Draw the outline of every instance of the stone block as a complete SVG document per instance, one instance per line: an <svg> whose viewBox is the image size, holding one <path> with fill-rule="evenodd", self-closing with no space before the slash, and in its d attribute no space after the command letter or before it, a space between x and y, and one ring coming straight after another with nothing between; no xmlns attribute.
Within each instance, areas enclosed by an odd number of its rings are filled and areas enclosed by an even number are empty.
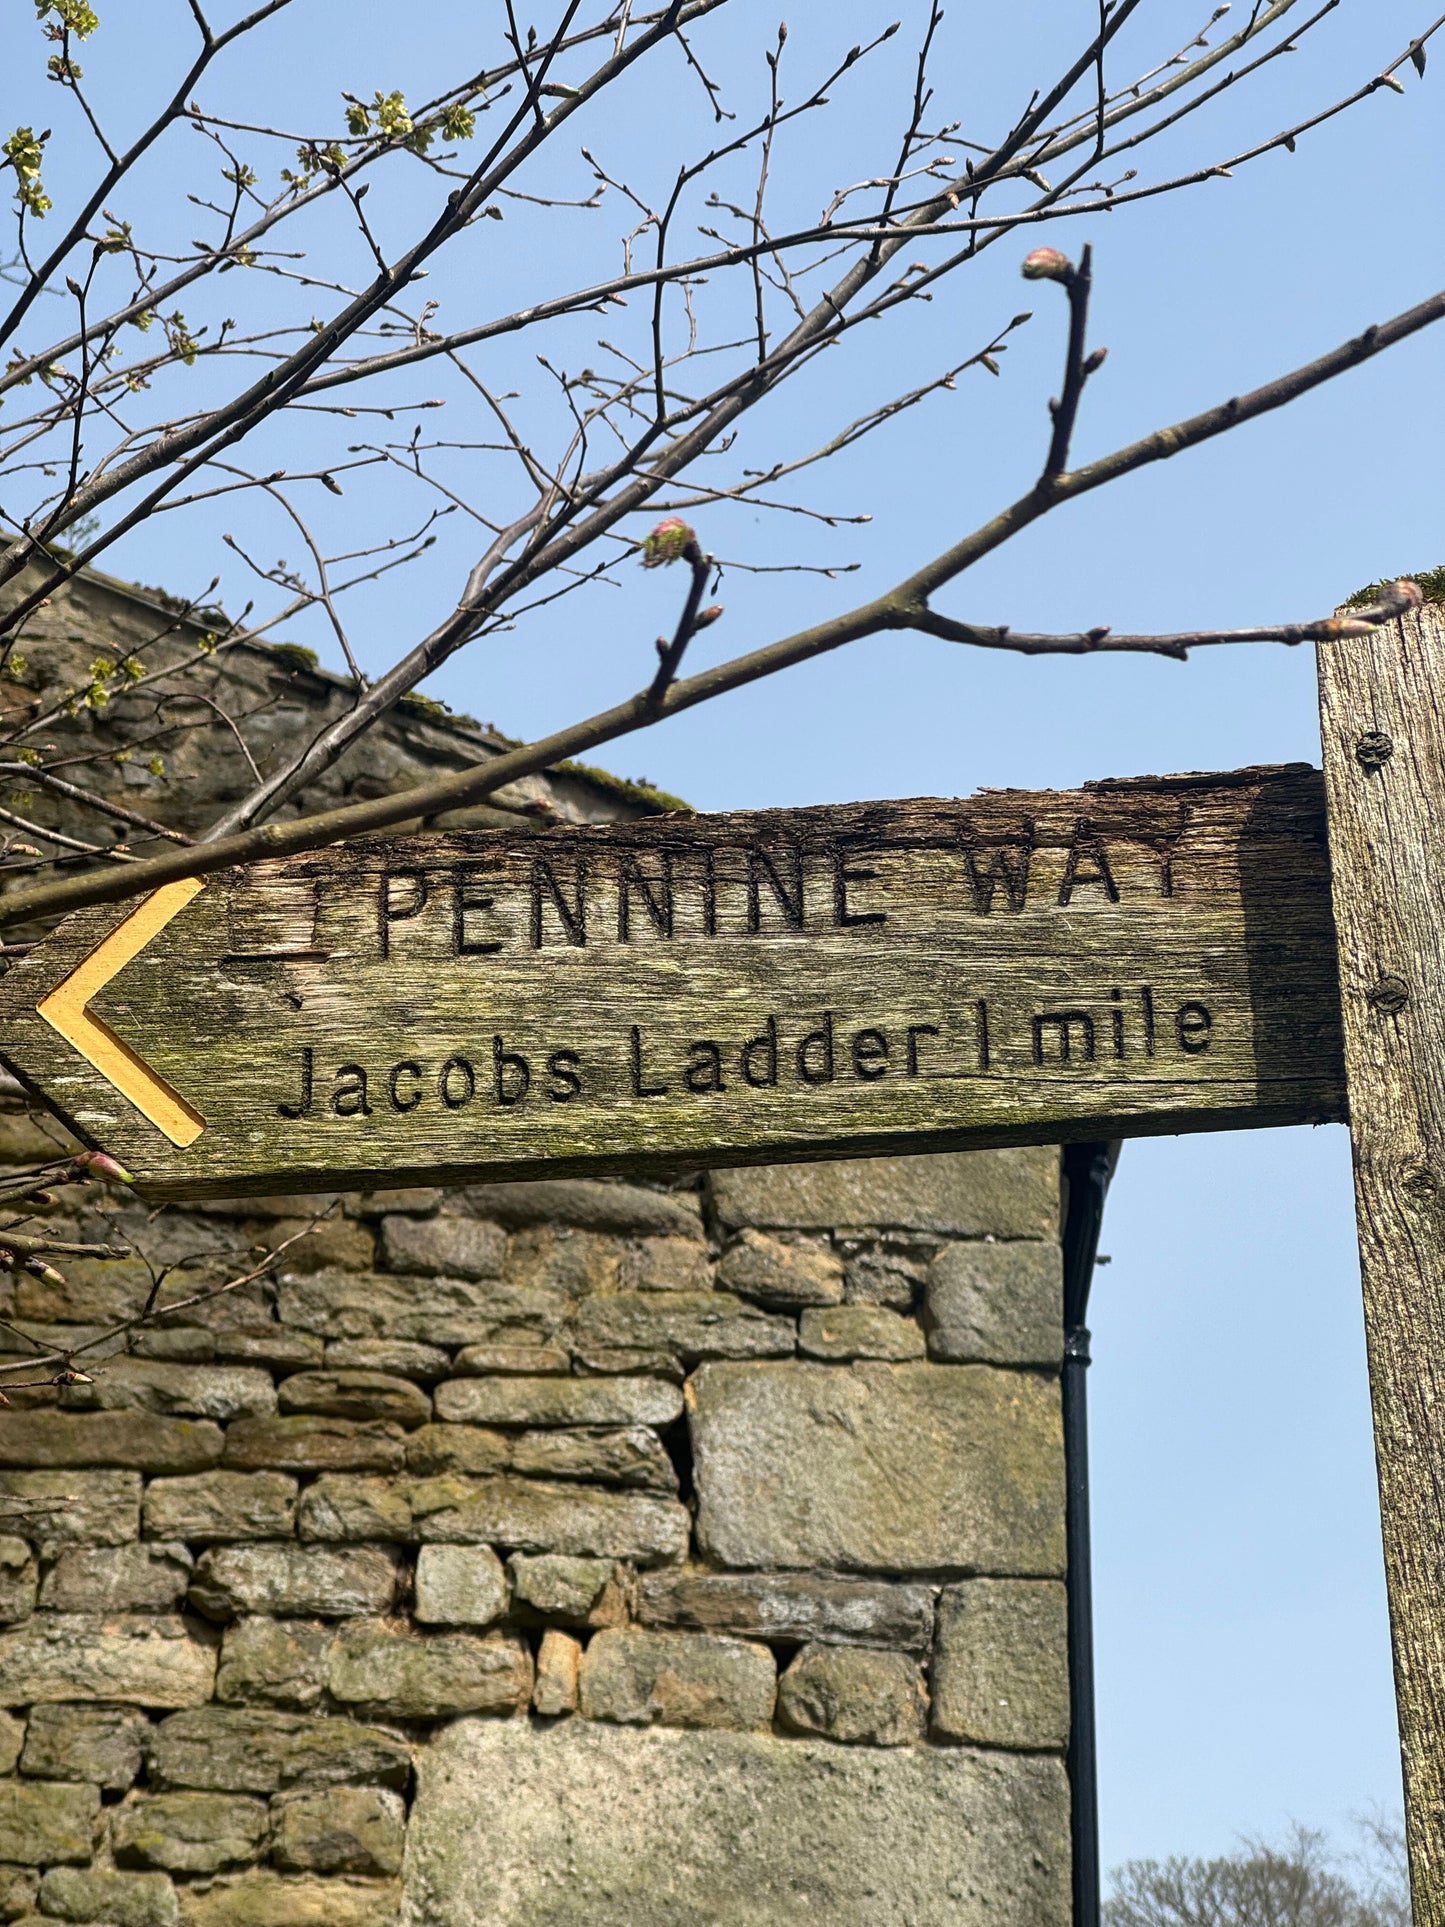
<svg viewBox="0 0 1445 1927"><path fill-rule="evenodd" d="M298 1374L282 1381L278 1389L279 1409L286 1414L313 1413L353 1420L390 1420L409 1430L431 1418L431 1401L427 1394L407 1379L369 1370L329 1369Z"/></svg>
<svg viewBox="0 0 1445 1927"><path fill-rule="evenodd" d="M291 1785L328 1785L363 1782L405 1789L411 1772L411 1754L407 1742L384 1730L342 1718L318 1718L259 1709L214 1705L172 1715L150 1730L147 1753L150 1784L163 1788L191 1788L268 1794Z"/></svg>
<svg viewBox="0 0 1445 1927"><path fill-rule="evenodd" d="M0 1920L21 1920L23 1927L39 1927L39 1917L33 1912L38 1903L40 1875L37 1869L0 1866Z"/></svg>
<svg viewBox="0 0 1445 1927"><path fill-rule="evenodd" d="M977 1578L946 1588L940 1597L937 1642L932 1675L933 1698L932 1729L937 1739L1004 1747L1064 1749L1070 1728L1066 1592L1057 1582Z"/></svg>
<svg viewBox="0 0 1445 1927"><path fill-rule="evenodd" d="M825 1242L790 1243L748 1227L744 1229L723 1256L718 1273L718 1284L775 1310L840 1304L844 1293L844 1263Z"/></svg>
<svg viewBox="0 0 1445 1927"><path fill-rule="evenodd" d="M58 1703L34 1706L27 1725L20 1771L32 1777L91 1783L113 1793L130 1787L139 1774L149 1723L144 1714L124 1707L104 1704Z"/></svg>
<svg viewBox="0 0 1445 1927"><path fill-rule="evenodd" d="M503 1478L471 1480L441 1476L417 1482L412 1495L417 1534L423 1542L480 1543L526 1552L558 1552L588 1557L632 1559L643 1565L674 1562L685 1554L691 1524L686 1508L677 1502L646 1495Z"/></svg>
<svg viewBox="0 0 1445 1927"><path fill-rule="evenodd" d="M339 1617L388 1611L394 1600L397 1575L394 1553L377 1546L336 1547L277 1543L260 1543L214 1548L203 1554L196 1567L190 1590L191 1603L212 1620L229 1620L245 1613L298 1617Z"/></svg>
<svg viewBox="0 0 1445 1927"><path fill-rule="evenodd" d="M403 1213L425 1217L435 1212L448 1195L440 1187L399 1187L376 1189L348 1201L347 1210L362 1219L377 1219L392 1213Z"/></svg>
<svg viewBox="0 0 1445 1927"><path fill-rule="evenodd" d="M926 1304L929 1355L944 1361L974 1361L1058 1369L1062 1360L1062 1260L1060 1247L1055 1243L985 1242L948 1244L936 1255L927 1273Z"/></svg>
<svg viewBox="0 0 1445 1927"><path fill-rule="evenodd" d="M230 1468L248 1470L393 1472L401 1469L405 1461L405 1435L400 1427L388 1421L358 1421L318 1416L294 1416L239 1421L228 1430L225 1442L225 1463Z"/></svg>
<svg viewBox="0 0 1445 1927"><path fill-rule="evenodd" d="M351 1720L335 1718L308 1720L303 1731L296 1735L283 1760L283 1784L321 1787L352 1783L381 1785L404 1791L409 1786L413 1755L407 1742L395 1733Z"/></svg>
<svg viewBox="0 0 1445 1927"><path fill-rule="evenodd" d="M164 1869L169 1872L207 1874L255 1861L264 1850L269 1824L267 1803L244 1794L186 1791L144 1794L137 1802L115 1809L111 1822L113 1849L118 1866Z"/></svg>
<svg viewBox="0 0 1445 1927"><path fill-rule="evenodd" d="M77 1923L104 1921L111 1927L174 1927L179 1915L175 1887L167 1875L160 1873L126 1873L99 1869L55 1868L45 1875L40 1888L40 1903L46 1915Z"/></svg>
<svg viewBox="0 0 1445 1927"><path fill-rule="evenodd" d="M381 1220L381 1247L385 1266L393 1272L441 1275L469 1279L494 1279L501 1276L507 1245L506 1235L499 1225L475 1218L392 1216Z"/></svg>
<svg viewBox="0 0 1445 1927"><path fill-rule="evenodd" d="M401 1902L400 1888L393 1882L284 1876L256 1871L235 1879L203 1886L189 1885L181 1893L181 1927L397 1927Z"/></svg>
<svg viewBox="0 0 1445 1927"><path fill-rule="evenodd" d="M25 1539L0 1535L0 1625L11 1625L29 1616L36 1604L38 1582L37 1569L30 1546Z"/></svg>
<svg viewBox="0 0 1445 1927"><path fill-rule="evenodd" d="M129 1334L129 1350L136 1358L153 1359L171 1363L210 1364L216 1360L216 1334L209 1329L181 1324L144 1326Z"/></svg>
<svg viewBox="0 0 1445 1927"><path fill-rule="evenodd" d="M297 1479L273 1470L251 1473L219 1470L178 1478L153 1480L146 1485L142 1511L147 1537L203 1543L291 1537L295 1522Z"/></svg>
<svg viewBox="0 0 1445 1927"><path fill-rule="evenodd" d="M847 1250L845 1260L845 1302L882 1306L901 1312L909 1312L920 1293L927 1266L913 1253L868 1240Z"/></svg>
<svg viewBox="0 0 1445 1927"><path fill-rule="evenodd" d="M512 1470L527 1477L584 1480L675 1494L678 1488L676 1469L656 1433L643 1425L619 1430L561 1430L526 1432L515 1438L512 1454Z"/></svg>
<svg viewBox="0 0 1445 1927"><path fill-rule="evenodd" d="M772 1722L777 1683L776 1662L766 1646L703 1634L608 1629L595 1634L582 1659L579 1683L581 1711L586 1718L622 1724L650 1724L742 1730L767 1728Z"/></svg>
<svg viewBox="0 0 1445 1927"><path fill-rule="evenodd" d="M926 1347L923 1333L915 1322L881 1306L853 1303L828 1310L814 1309L804 1311L800 1319L799 1349L804 1355L830 1361L869 1359L902 1362L923 1358Z"/></svg>
<svg viewBox="0 0 1445 1927"><path fill-rule="evenodd" d="M0 1775L8 1775L14 1772L26 1738L26 1722L6 1712L0 1712Z"/></svg>
<svg viewBox="0 0 1445 1927"><path fill-rule="evenodd" d="M138 1357L119 1357L96 1372L92 1382L65 1387L61 1404L70 1409L147 1412L164 1416L192 1416L226 1422L239 1417L265 1416L277 1410L276 1390L269 1372L254 1366L177 1363Z"/></svg>
<svg viewBox="0 0 1445 1927"><path fill-rule="evenodd" d="M622 1266L628 1247L623 1239L556 1224L526 1227L515 1232L509 1243L505 1277L512 1290L546 1296L554 1305L563 1305L592 1293L616 1291L620 1285Z"/></svg>
<svg viewBox="0 0 1445 1927"><path fill-rule="evenodd" d="M532 1662L527 1648L517 1638L451 1633L417 1636L383 1623L360 1622L341 1630L329 1655L328 1687L335 1700L370 1709L375 1716L402 1719L437 1719L468 1712L517 1712L529 1703L532 1683Z"/></svg>
<svg viewBox="0 0 1445 1927"><path fill-rule="evenodd" d="M646 1626L693 1629L772 1641L877 1645L919 1653L929 1650L934 1632L935 1588L919 1584L893 1584L819 1573L718 1573L695 1571L657 1571L641 1576L636 1616Z"/></svg>
<svg viewBox="0 0 1445 1927"><path fill-rule="evenodd" d="M327 1655L333 1635L331 1629L306 1622L251 1618L226 1628L215 1685L216 1698L225 1704L254 1703L307 1711L319 1703L324 1685Z"/></svg>
<svg viewBox="0 0 1445 1927"><path fill-rule="evenodd" d="M581 1626L611 1623L626 1616L625 1604L619 1597L613 1602L608 1596L620 1593L613 1561L552 1554L514 1554L508 1562L516 1603L546 1617ZM609 1613L609 1606L615 1603L618 1610Z"/></svg>
<svg viewBox="0 0 1445 1927"><path fill-rule="evenodd" d="M518 1343L511 1345L477 1345L464 1347L456 1355L454 1369L458 1375L487 1376L555 1376L568 1374L571 1368L570 1356L566 1351L556 1347Z"/></svg>
<svg viewBox="0 0 1445 1927"><path fill-rule="evenodd" d="M409 1494L405 1481L348 1474L323 1474L302 1493L297 1527L302 1540L407 1542L412 1533L412 1518Z"/></svg>
<svg viewBox="0 0 1445 1927"><path fill-rule="evenodd" d="M490 1547L434 1544L421 1547L416 1560L414 1618L427 1625L486 1626L500 1618L508 1608L510 1589L505 1569Z"/></svg>
<svg viewBox="0 0 1445 1927"><path fill-rule="evenodd" d="M865 1750L756 1733L627 1730L573 1719L530 1731L523 1723L462 1720L437 1735L423 1758L408 1840L411 1927L516 1927L523 1921L570 1927L704 1927L704 1923L791 1927L803 1918L836 1927L1069 1927L1071 1916L1069 1796L1062 1763L1054 1758L931 1748Z"/></svg>
<svg viewBox="0 0 1445 1927"><path fill-rule="evenodd" d="M856 1646L814 1645L800 1651L778 1681L778 1711L781 1722L791 1730L847 1744L902 1746L922 1740L928 1703L918 1663L905 1654Z"/></svg>
<svg viewBox="0 0 1445 1927"><path fill-rule="evenodd" d="M302 1273L333 1267L364 1271L374 1268L376 1257L376 1240L370 1228L353 1219L331 1216L318 1223L303 1217L286 1217L268 1221L252 1220L238 1226L243 1237L254 1247L274 1248L288 1239L294 1239L285 1253L288 1271Z"/></svg>
<svg viewBox="0 0 1445 1927"><path fill-rule="evenodd" d="M1063 1450L1057 1381L979 1366L865 1363L844 1369L807 1363L709 1365L690 1386L699 1546L722 1565L737 1567L808 1567L893 1573L969 1569L1044 1576L1062 1573L1064 1562Z"/></svg>
<svg viewBox="0 0 1445 1927"><path fill-rule="evenodd" d="M472 1208L510 1229L539 1224L562 1224L597 1232L627 1235L674 1235L697 1238L702 1236L700 1201L695 1193L661 1191L633 1185L592 1180L544 1180L469 1187L461 1195Z"/></svg>
<svg viewBox="0 0 1445 1927"><path fill-rule="evenodd" d="M554 1327L568 1303L563 1293L482 1280L439 1277L420 1280L416 1275L330 1270L303 1277L283 1276L278 1294L282 1321L327 1339L398 1337L446 1347L495 1342L509 1327Z"/></svg>
<svg viewBox="0 0 1445 1927"><path fill-rule="evenodd" d="M16 1279L14 1312L23 1321L114 1324L136 1315L145 1304L152 1282L148 1268L138 1259L116 1260L69 1258L63 1260L63 1274L44 1279L22 1273Z"/></svg>
<svg viewBox="0 0 1445 1927"><path fill-rule="evenodd" d="M441 1347L400 1338L355 1338L329 1341L325 1349L325 1363L328 1369L373 1371L430 1383L449 1374L452 1369L449 1353Z"/></svg>
<svg viewBox="0 0 1445 1927"><path fill-rule="evenodd" d="M89 1862L100 1812L100 1794L96 1786L32 1781L0 1782L0 1862L26 1863L43 1866Z"/></svg>
<svg viewBox="0 0 1445 1927"><path fill-rule="evenodd" d="M396 1792L370 1787L338 1787L281 1793L272 1802L272 1858L277 1866L291 1871L392 1876L400 1872L405 1833L405 1808Z"/></svg>
<svg viewBox="0 0 1445 1927"><path fill-rule="evenodd" d="M186 1473L204 1470L219 1460L223 1442L221 1428L212 1422L163 1417L136 1411L73 1414L47 1411L26 1412L0 1411L0 1466L34 1468L126 1467L154 1473Z"/></svg>
<svg viewBox="0 0 1445 1927"><path fill-rule="evenodd" d="M574 1343L571 1355L572 1362L578 1372L585 1375L641 1375L666 1378L677 1384L682 1384L687 1375L686 1369L677 1355L659 1350L603 1347Z"/></svg>
<svg viewBox="0 0 1445 1927"><path fill-rule="evenodd" d="M532 1700L533 1710L542 1717L557 1718L574 1712L578 1706L579 1672L582 1650L579 1640L555 1628L548 1628L540 1643Z"/></svg>
<svg viewBox="0 0 1445 1927"><path fill-rule="evenodd" d="M715 1208L724 1226L827 1231L853 1226L908 1229L961 1237L1056 1238L1059 1234L1060 1188L1058 1149L1052 1147L1030 1147L997 1151L942 1153L753 1167L712 1172L709 1179Z"/></svg>
<svg viewBox="0 0 1445 1927"><path fill-rule="evenodd" d="M325 1348L322 1338L310 1333L287 1328L275 1321L221 1330L215 1334L216 1357L241 1362L248 1362L282 1371L304 1370L322 1364Z"/></svg>
<svg viewBox="0 0 1445 1927"><path fill-rule="evenodd" d="M46 1558L52 1558L65 1545L120 1545L139 1536L142 1486L139 1473L122 1470L69 1471L0 1471L0 1521L7 1532L25 1538Z"/></svg>
<svg viewBox="0 0 1445 1927"><path fill-rule="evenodd" d="M40 1605L57 1612L106 1613L133 1611L171 1612L179 1606L189 1583L193 1561L185 1545L176 1542L144 1542L116 1548L66 1548L48 1572L41 1591Z"/></svg>
<svg viewBox="0 0 1445 1927"><path fill-rule="evenodd" d="M570 1339L576 1346L618 1349L662 1349L691 1364L710 1359L757 1358L789 1355L795 1350L796 1334L793 1322L723 1291L704 1293L618 1293L587 1299L577 1309L568 1331Z"/></svg>
<svg viewBox="0 0 1445 1927"><path fill-rule="evenodd" d="M680 1417L683 1407L681 1391L669 1381L649 1378L575 1378L543 1377L465 1378L447 1380L437 1387L435 1397L437 1417L443 1421L508 1426L577 1426L668 1425Z"/></svg>
<svg viewBox="0 0 1445 1927"><path fill-rule="evenodd" d="M80 1147L78 1142L49 1111L37 1107L6 1108L0 1115L0 1168L31 1165L57 1159Z"/></svg>
<svg viewBox="0 0 1445 1927"><path fill-rule="evenodd" d="M419 1428L407 1437L406 1462L409 1471L423 1477L451 1474L482 1476L503 1471L511 1464L512 1438L493 1430L453 1424L431 1424Z"/></svg>
<svg viewBox="0 0 1445 1927"><path fill-rule="evenodd" d="M217 1666L214 1639L198 1622L162 1614L108 1616L36 1613L19 1627L0 1635L0 1700L9 1705L92 1699L116 1701L169 1710L209 1700Z"/></svg>
<svg viewBox="0 0 1445 1927"><path fill-rule="evenodd" d="M623 1253L619 1283L624 1290L699 1292L710 1290L713 1285L712 1267L707 1248L695 1237L672 1236L638 1239L631 1242Z"/></svg>

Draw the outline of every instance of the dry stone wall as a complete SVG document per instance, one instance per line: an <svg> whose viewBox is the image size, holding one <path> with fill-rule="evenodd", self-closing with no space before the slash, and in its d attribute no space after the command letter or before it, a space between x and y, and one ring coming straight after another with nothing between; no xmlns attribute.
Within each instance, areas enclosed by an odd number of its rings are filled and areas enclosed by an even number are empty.
<svg viewBox="0 0 1445 1927"><path fill-rule="evenodd" d="M133 1259L63 1261L64 1279L0 1271L0 1354L85 1341L134 1316L163 1270L162 1304L248 1274L266 1249L287 1247L273 1274L98 1347L83 1382L18 1392L0 1413L0 1921L134 1927L779 1927L802 1916L848 1927L1059 1927L1070 1920L1058 1165L1053 1151L1010 1151L721 1172L674 1188L575 1182L216 1203L155 1213L133 1200L50 1213L57 1236L133 1244ZM228 724L193 704L156 767L125 750L171 685L162 677L92 706L86 680L125 658L182 669L224 624L153 593L91 574L54 596L29 626L10 688L86 756L87 783L192 833L253 780ZM292 651L245 645L206 657L204 692L227 712L263 771L351 700L350 688ZM385 719L296 808L383 794L505 748L496 732L412 702ZM674 800L575 768L527 780L448 824L654 815ZM104 834L52 792L13 788L5 801L39 836ZM50 1154L59 1129L14 1107L0 1114L0 1171Z"/></svg>
<svg viewBox="0 0 1445 1927"><path fill-rule="evenodd" d="M134 1243L135 1260L68 1266L65 1283L9 1274L0 1313L43 1344L70 1344L132 1314L163 1266L162 1302L249 1271L259 1249L295 1237L275 1274L105 1344L83 1383L13 1392L0 1435L0 1918L153 1927L686 1927L705 1922L780 1923L806 1909L831 1922L1063 1927L1069 1918L1057 1154L1022 1151L726 1172L670 1189L581 1181L210 1204L153 1212L123 1196L66 1228ZM58 1127L14 1109L0 1120L6 1164L44 1154Z"/></svg>

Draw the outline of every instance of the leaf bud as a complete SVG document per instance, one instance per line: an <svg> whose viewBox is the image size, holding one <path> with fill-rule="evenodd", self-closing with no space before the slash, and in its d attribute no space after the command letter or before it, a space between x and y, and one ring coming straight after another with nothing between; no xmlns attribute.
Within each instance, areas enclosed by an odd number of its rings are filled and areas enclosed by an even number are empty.
<svg viewBox="0 0 1445 1927"><path fill-rule="evenodd" d="M709 626L722 616L724 612L723 605L714 604L700 610L694 620L694 629L700 629Z"/></svg>
<svg viewBox="0 0 1445 1927"><path fill-rule="evenodd" d="M1027 279L1051 279L1067 285L1073 279L1074 266L1061 251L1053 247L1045 246L1034 250L1026 256L1021 266L1021 275Z"/></svg>
<svg viewBox="0 0 1445 1927"><path fill-rule="evenodd" d="M133 1175L113 1157L101 1151L87 1151L79 1154L73 1161L77 1169L95 1177L127 1185L134 1183Z"/></svg>
<svg viewBox="0 0 1445 1927"><path fill-rule="evenodd" d="M671 516L658 523L641 544L641 561L644 568L664 566L685 557L688 547L696 542L695 532L681 517Z"/></svg>

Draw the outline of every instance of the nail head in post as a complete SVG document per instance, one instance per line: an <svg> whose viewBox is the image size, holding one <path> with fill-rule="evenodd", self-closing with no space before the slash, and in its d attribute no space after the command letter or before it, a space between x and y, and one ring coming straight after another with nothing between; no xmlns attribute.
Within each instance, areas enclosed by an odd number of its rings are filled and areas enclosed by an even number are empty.
<svg viewBox="0 0 1445 1927"><path fill-rule="evenodd" d="M1383 1014L1396 1015L1410 1003L1411 995L1408 985L1399 976L1385 975L1367 992L1367 1001L1376 1010Z"/></svg>
<svg viewBox="0 0 1445 1927"><path fill-rule="evenodd" d="M1383 731L1367 731L1358 738L1355 747L1356 760L1367 773L1373 773L1382 767L1393 756L1394 748L1392 739Z"/></svg>

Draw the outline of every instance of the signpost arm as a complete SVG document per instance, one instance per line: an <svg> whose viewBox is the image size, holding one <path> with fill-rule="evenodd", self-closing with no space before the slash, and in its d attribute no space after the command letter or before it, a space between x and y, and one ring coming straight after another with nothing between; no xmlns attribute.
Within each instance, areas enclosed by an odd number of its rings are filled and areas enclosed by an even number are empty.
<svg viewBox="0 0 1445 1927"><path fill-rule="evenodd" d="M1445 1927L1445 608L1427 604L1366 638L1318 645L1321 720L1362 1282L1416 1927Z"/></svg>

